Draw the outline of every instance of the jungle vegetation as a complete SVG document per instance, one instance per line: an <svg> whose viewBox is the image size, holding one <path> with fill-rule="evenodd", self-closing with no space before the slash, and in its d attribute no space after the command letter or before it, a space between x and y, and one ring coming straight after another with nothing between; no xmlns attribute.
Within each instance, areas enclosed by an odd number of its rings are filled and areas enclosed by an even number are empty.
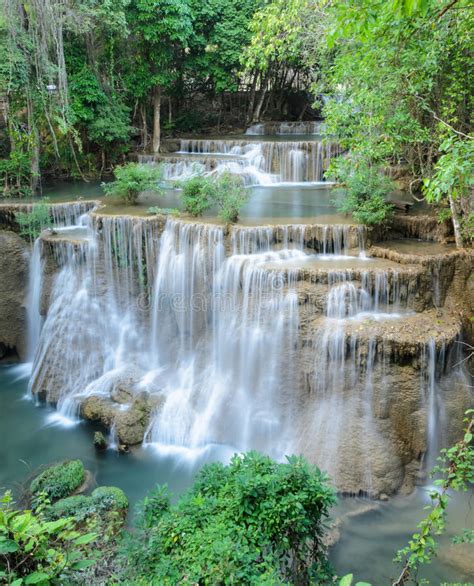
<svg viewBox="0 0 474 586"><path fill-rule="evenodd" d="M20 195L38 191L42 177L94 177L109 173L134 150L160 151L162 134L235 130L262 119L294 119L325 117L325 133L338 139L346 153L329 172L353 197L345 206L370 223L378 223L389 211L380 207L380 196L351 189L367 177L379 184L376 174L387 175L411 191L414 197L439 205L444 218L452 217L458 247L470 243L473 235L472 194L472 170L474 163L472 104L474 8L468 0L356 0L331 2L327 0L165 0L3 0L0 21L0 107L1 111L0 172L4 195Z"/></svg>

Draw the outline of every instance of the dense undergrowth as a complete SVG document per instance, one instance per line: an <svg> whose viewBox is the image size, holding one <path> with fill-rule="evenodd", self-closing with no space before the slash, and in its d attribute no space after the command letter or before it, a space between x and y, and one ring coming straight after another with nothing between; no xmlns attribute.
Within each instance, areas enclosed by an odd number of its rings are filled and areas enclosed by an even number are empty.
<svg viewBox="0 0 474 586"><path fill-rule="evenodd" d="M352 585L352 574L338 580L328 561L326 540L330 510L337 500L328 477L301 457L288 457L286 463L278 463L255 451L234 456L228 465L215 463L204 466L198 474L191 488L176 501L171 500L166 486L158 486L139 504L133 528L123 528L129 502L120 488L83 486L86 475L81 461L64 462L48 468L31 481L28 493L31 509L16 509L8 492L0 501L0 579L7 584L134 584L138 585L215 584L301 585L338 583L342 586ZM436 556L436 538L445 531L450 491L468 491L474 486L473 413L472 409L466 413L464 435L454 446L441 452L438 465L434 470L436 490L430 492L432 503L409 543L396 556L395 578L392 585L419 584L417 574L422 565L430 562ZM454 541L474 543L472 530L467 529ZM371 586L359 581L358 586Z"/></svg>

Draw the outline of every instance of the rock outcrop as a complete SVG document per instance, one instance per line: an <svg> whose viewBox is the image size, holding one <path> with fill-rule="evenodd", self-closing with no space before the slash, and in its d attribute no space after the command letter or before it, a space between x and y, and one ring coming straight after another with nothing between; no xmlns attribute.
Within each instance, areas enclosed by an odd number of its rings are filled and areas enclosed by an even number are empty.
<svg viewBox="0 0 474 586"><path fill-rule="evenodd" d="M28 246L18 235L11 231L1 229L0 237L0 361L4 360L25 359L27 348L27 322L26 301L28 282Z"/></svg>

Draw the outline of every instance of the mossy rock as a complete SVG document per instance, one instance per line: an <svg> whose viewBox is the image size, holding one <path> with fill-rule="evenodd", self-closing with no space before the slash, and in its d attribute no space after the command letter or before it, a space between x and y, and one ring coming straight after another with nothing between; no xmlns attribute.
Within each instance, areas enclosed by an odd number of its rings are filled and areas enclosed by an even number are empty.
<svg viewBox="0 0 474 586"><path fill-rule="evenodd" d="M91 497L94 502L97 509L121 511L126 511L129 505L128 500L124 492L120 488L101 486L93 491Z"/></svg>
<svg viewBox="0 0 474 586"><path fill-rule="evenodd" d="M52 503L69 496L83 484L86 476L83 464L80 460L71 460L52 466L48 468L34 479L29 487L34 498L44 491Z"/></svg>

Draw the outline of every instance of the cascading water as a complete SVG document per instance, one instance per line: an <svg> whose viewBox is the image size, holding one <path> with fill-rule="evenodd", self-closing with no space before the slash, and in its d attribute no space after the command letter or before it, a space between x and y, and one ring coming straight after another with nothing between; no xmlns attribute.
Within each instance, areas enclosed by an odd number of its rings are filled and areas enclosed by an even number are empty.
<svg viewBox="0 0 474 586"><path fill-rule="evenodd" d="M323 144L320 140L265 141L230 139L181 139L179 151L158 159L164 163L164 178L171 181L183 179L202 174L229 172L240 176L246 186L261 185L321 183L324 179L324 172L328 167L332 158L340 154L340 148L336 143L328 142ZM155 163L155 156L141 155L139 160L144 163Z"/></svg>
<svg viewBox="0 0 474 586"><path fill-rule="evenodd" d="M41 285L43 269L43 265L41 257L41 239L36 239L30 259L29 266L29 289L27 307L28 325L27 362L33 364L34 357L38 343L40 335L42 323L42 317L40 312L41 296Z"/></svg>
<svg viewBox="0 0 474 586"><path fill-rule="evenodd" d="M373 325L404 318L408 313L408 285L394 268L371 268L371 260L349 255L366 238L363 229L342 225L223 226L168 219L164 229L159 220L108 216L93 216L87 237L43 237L41 249L46 255L51 250L58 268L49 296L49 305L36 352L31 388L56 403L63 422L74 420L83 402L92 396L113 405L113 413L126 413L130 404L110 400L118 393L133 397L145 392L155 399L144 442L162 453L192 459L215 448L221 458L237 450L258 449L280 459L287 453L302 452L328 470L337 485L347 491L378 492L386 477L396 485L401 464L396 448L397 441L379 414L387 409L392 383L387 369L391 348ZM421 397L427 406L427 434L431 437L438 407L435 397L438 389L430 367L422 379ZM320 268L312 276L316 300L313 308L304 282L300 282L299 267L316 259ZM346 270L330 268L342 258L349 266ZM427 363L432 365L436 352L427 351ZM354 261L362 269L349 268ZM114 427L119 442L120 428Z"/></svg>
<svg viewBox="0 0 474 586"><path fill-rule="evenodd" d="M315 121L298 121L294 122L268 122L253 124L246 131L246 135L297 135L320 134L323 126L321 122Z"/></svg>

